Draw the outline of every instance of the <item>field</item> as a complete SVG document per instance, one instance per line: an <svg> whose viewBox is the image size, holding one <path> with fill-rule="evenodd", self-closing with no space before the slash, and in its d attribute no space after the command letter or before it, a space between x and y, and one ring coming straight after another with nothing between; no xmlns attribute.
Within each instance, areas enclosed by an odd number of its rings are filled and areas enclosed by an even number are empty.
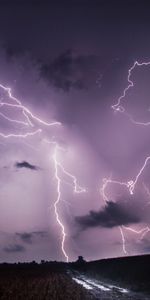
<svg viewBox="0 0 150 300"><path fill-rule="evenodd" d="M29 264L29 265L23 264L25 265L11 266L9 265L1 266L0 271L0 300L50 300L54 299L61 300L73 300L77 299L81 300L85 299L89 300L92 299L88 292L83 287L79 285L70 278L64 271L60 270L51 270L56 268L50 268L50 271L48 267Z"/></svg>

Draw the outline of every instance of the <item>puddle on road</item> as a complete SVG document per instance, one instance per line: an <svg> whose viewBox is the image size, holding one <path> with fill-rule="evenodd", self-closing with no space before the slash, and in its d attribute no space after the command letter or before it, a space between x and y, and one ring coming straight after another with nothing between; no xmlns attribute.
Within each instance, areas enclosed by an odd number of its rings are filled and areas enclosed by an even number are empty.
<svg viewBox="0 0 150 300"><path fill-rule="evenodd" d="M81 285L85 288L89 290L92 290L94 288L92 287L84 281L80 279L73 277L72 279L76 282Z"/></svg>
<svg viewBox="0 0 150 300"><path fill-rule="evenodd" d="M113 299L130 299L141 300L141 299L145 300L149 300L150 298L145 295L132 292L130 290L111 284L104 283L97 280L93 280L85 277L82 275L78 275L78 277L72 277L73 280L77 283L81 285L86 289L90 291L91 289L91 292L94 296L99 297L100 295L101 299L106 299L107 296L107 299L112 299L112 294L114 297ZM119 293L120 295L121 298L118 298L118 297Z"/></svg>
<svg viewBox="0 0 150 300"><path fill-rule="evenodd" d="M99 284L91 280L84 279L86 280L84 281L90 284L94 287L98 287L97 288L102 290L103 291L108 291L112 290L108 287L106 287L101 284Z"/></svg>
<svg viewBox="0 0 150 300"><path fill-rule="evenodd" d="M113 285L108 285L109 287L113 289L113 288L118 290L123 293L128 293L130 291L124 288L121 288L117 286Z"/></svg>
<svg viewBox="0 0 150 300"><path fill-rule="evenodd" d="M97 281L93 281L92 279L88 279L82 276L83 277L73 277L72 279L85 288L89 290L92 290L96 288L102 290L100 291L109 292L113 290L113 289L117 290L122 293L128 293L129 291L130 290L113 285L107 284L109 285L103 285Z"/></svg>

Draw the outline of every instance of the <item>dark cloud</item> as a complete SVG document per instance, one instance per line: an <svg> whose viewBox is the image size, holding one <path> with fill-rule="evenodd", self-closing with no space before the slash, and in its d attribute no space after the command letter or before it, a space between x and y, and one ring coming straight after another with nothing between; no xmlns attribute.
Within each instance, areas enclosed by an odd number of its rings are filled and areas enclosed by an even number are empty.
<svg viewBox="0 0 150 300"><path fill-rule="evenodd" d="M47 234L47 232L45 231L34 231L36 232L25 233L27 232L21 233L16 233L16 234L23 242L28 244L32 244L33 240L34 237L36 236L42 238L44 238Z"/></svg>
<svg viewBox="0 0 150 300"><path fill-rule="evenodd" d="M24 168L37 171L38 169L39 171L39 167L36 166L29 163L25 161L21 161L23 162L17 162L15 163L15 167L17 167L19 169Z"/></svg>
<svg viewBox="0 0 150 300"><path fill-rule="evenodd" d="M3 250L8 253L18 252L22 252L26 250L25 249L22 245L17 244L13 244L11 245L10 245L4 248Z"/></svg>
<svg viewBox="0 0 150 300"><path fill-rule="evenodd" d="M30 244L32 243L32 233L18 233L15 235L19 236L20 239L24 242Z"/></svg>
<svg viewBox="0 0 150 300"><path fill-rule="evenodd" d="M52 62L41 65L41 75L49 81L52 85L65 91L68 91L73 88L76 89L86 89L94 83L95 84L100 72L104 66L99 56L93 55L78 55L71 50L67 50L67 51L63 53L59 56Z"/></svg>
<svg viewBox="0 0 150 300"><path fill-rule="evenodd" d="M90 227L96 227L98 226L108 228L112 228L116 226L127 225L127 224L136 223L140 222L140 219L135 213L128 210L124 208L123 207L120 203L116 203L111 201L109 201L105 207L101 210L97 212L93 211L90 211L88 215L83 216L79 216L75 218L76 221L83 230Z"/></svg>

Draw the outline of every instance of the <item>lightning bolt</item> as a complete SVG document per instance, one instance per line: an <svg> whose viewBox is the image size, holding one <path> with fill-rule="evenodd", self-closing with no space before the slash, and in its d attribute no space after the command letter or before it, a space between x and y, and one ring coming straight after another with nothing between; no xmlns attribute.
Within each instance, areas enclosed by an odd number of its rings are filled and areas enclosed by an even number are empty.
<svg viewBox="0 0 150 300"><path fill-rule="evenodd" d="M127 255L128 253L126 249L125 241L124 232L123 234L122 226L119 226L119 229L121 234L122 242L122 246L124 254Z"/></svg>
<svg viewBox="0 0 150 300"><path fill-rule="evenodd" d="M59 146L59 144L55 141L49 141L45 139L43 141L46 143L55 145L54 146L54 150L52 158L54 163L55 173L55 177L57 185L57 197L55 202L54 203L54 208L56 219L57 222L61 229L62 235L61 245L62 253L63 253L65 257L67 262L69 261L69 257L65 249L65 245L66 233L65 227L62 221L61 220L58 210L58 206L61 200L61 188L63 180L63 179L60 178L59 174L59 170L61 170L63 174L67 176L70 180L71 178L74 193L81 193L86 192L86 189L77 184L77 178L72 174L65 170L65 169L58 159L58 152L61 151L65 151L65 149Z"/></svg>
<svg viewBox="0 0 150 300"><path fill-rule="evenodd" d="M109 201L108 198L105 193L105 189L106 189L108 184L116 184L127 187L129 191L130 194L133 195L135 187L139 179L139 178L143 172L148 163L150 159L150 156L149 156L145 159L144 163L138 173L135 178L135 180L133 180L133 179L126 182L116 181L118 180L112 180L109 178L110 179L104 178L103 179L103 184L101 190L100 188L100 192L102 196L105 201Z"/></svg>
<svg viewBox="0 0 150 300"><path fill-rule="evenodd" d="M60 201L61 197L61 180L58 174L58 166L56 154L56 147L53 155L53 156L55 171L55 176L57 184L57 198L54 204L55 215L56 217L57 222L59 225L61 229L62 233L62 237L61 248L63 253L65 257L67 262L68 262L69 258L66 252L64 247L65 239L66 235L65 228L61 220L60 219L59 212L58 214L58 209L57 207Z"/></svg>
<svg viewBox="0 0 150 300"><path fill-rule="evenodd" d="M150 158L150 156L148 156L148 158L147 156L144 162L144 163L136 176L134 181L131 181L130 187L129 188L130 194L133 194L134 189L137 182L139 178L143 172L145 168L146 167L148 162Z"/></svg>
<svg viewBox="0 0 150 300"><path fill-rule="evenodd" d="M116 103L110 107L116 112L124 113L126 112L124 107L121 104L124 99L125 99L126 95L129 90L130 89L134 87L134 83L131 79L132 73L136 67L149 66L150 64L150 62L143 62L139 63L138 61L135 61L133 65L129 68L128 73L127 80L128 84L126 88L123 90L123 94L119 97ZM146 125L144 126L150 125L150 122L144 122L134 121L134 120L130 114L127 114L133 123L137 125Z"/></svg>
<svg viewBox="0 0 150 300"><path fill-rule="evenodd" d="M14 134L12 133L8 134L4 134L0 132L0 136L4 138L27 138L27 137L36 135L37 133L41 133L42 131L43 130L39 129L37 130L36 130L32 132L28 132L24 134Z"/></svg>
<svg viewBox="0 0 150 300"><path fill-rule="evenodd" d="M140 234L141 236L140 240L142 240L144 237L150 230L149 226L147 226L141 229L137 230L136 230L131 227L125 226L123 225L122 227L127 230L131 232L136 234Z"/></svg>
<svg viewBox="0 0 150 300"><path fill-rule="evenodd" d="M127 86L123 91L122 95L118 98L116 104L112 105L111 107L114 111L115 113L118 112L122 113L128 117L132 123L136 125L149 126L150 122L143 122L134 120L134 118L128 113L126 111L122 103L124 101L128 91L132 88L134 87L134 83L131 79L132 73L136 67L150 66L150 62L141 62L135 61L133 65L129 68L127 78L128 85ZM122 182L114 180L113 181L110 177L109 179L104 178L102 187L100 188L100 192L105 203L109 201L108 197L106 194L106 189L109 184L116 184L121 185L127 187L130 194L133 195L136 185L140 177L148 163L150 159L150 156L147 156L143 164L136 176L134 180L133 179L126 182ZM135 234L140 234L141 236L141 241L147 233L150 232L150 228L147 226L139 230L136 230L131 227L123 226L119 226L120 234L121 232L122 244L123 251L126 255L128 253L127 252L125 244L125 239L124 235L123 230L124 229L131 232ZM146 192L150 195L150 193L147 187L145 187Z"/></svg>
<svg viewBox="0 0 150 300"><path fill-rule="evenodd" d="M109 198L106 193L106 189L109 184L116 184L122 186L124 186L128 188L128 184L123 182L121 182L114 180L111 179L111 175L110 178L106 179L108 178L103 178L103 183L101 188L100 189L100 193L106 205L109 201ZM121 236L122 240L122 248L125 255L127 254L127 252L125 244L125 239L123 231L122 226L118 226Z"/></svg>
<svg viewBox="0 0 150 300"><path fill-rule="evenodd" d="M122 248L125 255L129 254L128 253L126 249L126 243L123 229L124 229L138 235L141 235L140 240L142 240L146 234L150 232L150 228L147 226L139 230L134 229L131 227L126 226L122 225L123 226L118 226L121 235L122 243ZM101 188L100 189L100 193L106 205L109 201L109 198L106 193L106 188L107 190L108 185L113 184L117 185L124 186L129 190L130 190L130 184L125 182L121 182L114 180L113 180L110 178L103 178L103 183ZM148 188L146 186L146 191L150 196L150 192Z"/></svg>
<svg viewBox="0 0 150 300"><path fill-rule="evenodd" d="M100 189L100 194L101 194L103 199L105 202L105 203L109 201L107 194L106 196L106 191L105 191L108 185L111 184L116 184L118 185L127 187L129 190L129 188L131 184L131 183L130 181L126 183L127 182L122 182L114 180L113 180L110 178L106 179L108 178L103 178L103 183L101 188Z"/></svg>
<svg viewBox="0 0 150 300"><path fill-rule="evenodd" d="M33 114L28 108L23 105L22 105L21 101L12 95L11 88L3 86L4 85L0 84L0 88L1 88L6 92L8 96L11 101L11 103L5 102L0 101L0 108L3 107L17 108L17 109L21 110L26 120L26 122L22 121L14 120L4 115L6 114L1 113L0 115L6 119L7 120L11 122L18 123L29 126L34 127L34 125L31 120L33 120L42 125L46 126L63 125L59 122L53 122L49 123L41 119Z"/></svg>
<svg viewBox="0 0 150 300"><path fill-rule="evenodd" d="M10 88L0 84L0 88L6 93L11 103L3 101L3 97L1 97L0 104L0 109L4 107L14 109L21 111L23 116L23 120L12 119L5 114L0 111L0 116L6 120L10 122L18 125L22 125L25 127L31 128L35 127L35 123L41 125L37 130L31 130L25 133L12 133L6 134L0 131L0 137L5 139L12 138L17 138L24 139L39 134L43 133L43 129L41 126L58 126L63 125L59 122L48 122L38 117L31 112L27 107L22 104L20 100L13 96ZM74 193L82 193L86 191L83 187L79 186L77 182L77 178L72 174L65 170L62 164L59 162L57 156L59 150L65 150L59 146L57 142L50 142L43 139L43 141L55 145L54 150L52 157L54 165L54 174L56 181L56 189L57 197L54 203L54 210L57 223L60 227L62 236L61 247L62 252L67 262L69 261L69 257L65 249L65 242L66 234L65 227L59 215L58 206L61 199L61 188L62 180L59 175L59 169L72 181Z"/></svg>

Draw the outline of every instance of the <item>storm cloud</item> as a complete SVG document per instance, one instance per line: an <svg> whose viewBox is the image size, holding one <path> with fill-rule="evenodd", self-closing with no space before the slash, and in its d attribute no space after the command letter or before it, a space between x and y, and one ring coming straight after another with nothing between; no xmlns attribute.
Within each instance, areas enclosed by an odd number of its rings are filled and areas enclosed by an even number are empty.
<svg viewBox="0 0 150 300"><path fill-rule="evenodd" d="M21 161L23 162L17 162L15 163L15 167L19 169L24 168L37 171L38 169L39 171L39 167L36 166L31 164L26 161Z"/></svg>
<svg viewBox="0 0 150 300"><path fill-rule="evenodd" d="M91 227L99 227L97 226L108 228L112 228L118 226L131 224L138 223L141 221L139 217L133 212L131 212L124 208L123 207L120 203L117 203L110 201L106 203L108 204L101 210L99 211L90 211L89 214L83 216L79 216L75 218L75 220L81 228L83 230L84 230Z"/></svg>
<svg viewBox="0 0 150 300"><path fill-rule="evenodd" d="M23 234L19 233L16 233L17 236L24 242L28 244L31 244L32 242L32 233L21 233Z"/></svg>
<svg viewBox="0 0 150 300"><path fill-rule="evenodd" d="M32 244L34 237L36 237L36 236L40 238L43 238L47 236L47 232L45 231L37 231L28 233L27 232L21 233L16 233L16 237L17 235L21 240L23 242L28 244Z"/></svg>
<svg viewBox="0 0 150 300"><path fill-rule="evenodd" d="M103 64L99 56L93 55L80 55L76 53L72 50L68 50L62 53L51 62L47 63L41 65L41 74L46 80L57 88L61 89L67 92L71 89L79 89L77 90L87 89L93 83L95 84L96 79L98 76L100 69L102 70Z"/></svg>
<svg viewBox="0 0 150 300"><path fill-rule="evenodd" d="M25 251L25 249L22 245L18 244L13 244L9 245L3 249L4 251L8 253L21 252Z"/></svg>

